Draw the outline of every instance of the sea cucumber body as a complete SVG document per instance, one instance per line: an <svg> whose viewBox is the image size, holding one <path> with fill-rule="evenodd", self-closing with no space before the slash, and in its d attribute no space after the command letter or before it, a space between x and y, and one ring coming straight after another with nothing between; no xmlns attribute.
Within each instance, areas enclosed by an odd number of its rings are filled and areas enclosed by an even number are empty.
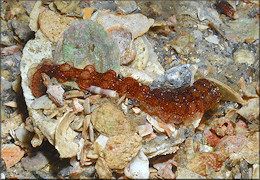
<svg viewBox="0 0 260 180"><path fill-rule="evenodd" d="M140 84L137 80L129 77L123 79L119 78L113 70L110 70L104 73L97 73L93 65L89 65L82 69L77 69L66 63L61 65L56 65L49 61L45 61L37 67L29 78L31 80L30 87L34 96L39 97L45 94L46 90L42 82L41 73L45 73L51 77L55 77L58 81L62 82L74 80L82 90L86 90L91 86L97 86L104 89L114 90L121 95L126 95L126 97L135 99L140 102L140 105L144 111L151 115L155 115L165 122L177 124L184 123L188 121L192 121L199 117L208 109L213 105L220 100L221 95L219 89L210 81L206 79L200 79L194 82L194 84L188 88L175 90L169 89L156 89L150 90L149 86Z"/></svg>

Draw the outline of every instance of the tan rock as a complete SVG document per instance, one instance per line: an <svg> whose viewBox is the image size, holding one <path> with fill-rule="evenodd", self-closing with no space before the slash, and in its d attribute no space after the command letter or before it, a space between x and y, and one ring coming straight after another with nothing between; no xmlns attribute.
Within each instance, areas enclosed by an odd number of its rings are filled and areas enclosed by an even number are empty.
<svg viewBox="0 0 260 180"><path fill-rule="evenodd" d="M56 4L57 9L61 11L63 13L72 13L76 10L78 5L81 2L79 1L54 1L55 6Z"/></svg>
<svg viewBox="0 0 260 180"><path fill-rule="evenodd" d="M253 164L259 163L259 132L255 132L255 133L251 135L248 137L246 146L242 149L240 153L248 163Z"/></svg>
<svg viewBox="0 0 260 180"><path fill-rule="evenodd" d="M39 14L39 25L42 32L48 37L50 41L54 42L58 42L59 39L61 35L69 25L73 22L77 20L76 18L62 16L50 10L46 10Z"/></svg>
<svg viewBox="0 0 260 180"><path fill-rule="evenodd" d="M136 134L132 136L127 135L123 135L111 137L107 142L104 152L104 158L108 165L110 169L121 169L125 168L130 161L137 155L142 146L141 142L142 138L138 135Z"/></svg>
<svg viewBox="0 0 260 180"><path fill-rule="evenodd" d="M105 103L95 109L91 115L91 120L95 129L104 135L109 136L123 135L132 133L136 132L137 128L136 124L131 123L130 119L127 118L124 113L120 110L114 105L110 103Z"/></svg>
<svg viewBox="0 0 260 180"><path fill-rule="evenodd" d="M194 51L195 39L192 35L187 32L182 32L182 33L175 37L172 41L172 47L179 53L185 55L187 55Z"/></svg>
<svg viewBox="0 0 260 180"><path fill-rule="evenodd" d="M216 171L219 171L221 167L224 160L221 154L220 154L213 152L197 152L199 153L195 153L194 158L189 161L187 165L187 169L195 173L199 174L203 176L206 176L207 168L210 168Z"/></svg>
<svg viewBox="0 0 260 180"><path fill-rule="evenodd" d="M95 168L100 179L110 179L112 177L112 173L107 164L105 160L103 159L105 158L100 157L97 161L95 167Z"/></svg>
<svg viewBox="0 0 260 180"><path fill-rule="evenodd" d="M30 14L30 16L29 27L30 27L32 31L36 32L39 28L38 23L38 19L40 11L40 7L42 7L42 1L36 1L36 3L35 3L33 8Z"/></svg>

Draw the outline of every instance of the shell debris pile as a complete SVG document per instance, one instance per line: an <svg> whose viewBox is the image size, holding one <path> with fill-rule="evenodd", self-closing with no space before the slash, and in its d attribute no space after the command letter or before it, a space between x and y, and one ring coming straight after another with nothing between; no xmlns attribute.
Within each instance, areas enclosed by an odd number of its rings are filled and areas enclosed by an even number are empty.
<svg viewBox="0 0 260 180"><path fill-rule="evenodd" d="M1 16L3 21L1 31L1 46L3 58L1 77L1 97L3 101L1 108L2 127L1 136L1 157L4 165L1 177L15 178L108 179L172 179L195 178L201 179L216 178L230 179L235 178L259 178L259 66L258 57L259 29L256 25L259 19L259 5L254 1L233 2L229 1L168 1L162 2L158 1L116 1L112 2L102 1L37 1L28 2L4 1Z"/></svg>

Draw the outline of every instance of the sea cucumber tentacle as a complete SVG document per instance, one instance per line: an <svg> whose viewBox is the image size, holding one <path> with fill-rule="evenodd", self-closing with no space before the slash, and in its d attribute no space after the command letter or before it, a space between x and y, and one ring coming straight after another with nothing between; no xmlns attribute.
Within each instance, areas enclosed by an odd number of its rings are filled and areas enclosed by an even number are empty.
<svg viewBox="0 0 260 180"><path fill-rule="evenodd" d="M30 87L34 96L39 97L46 93L46 88L43 84L41 74L44 73L51 77L55 77L58 81L62 82L74 80L82 90L89 90L90 87L94 87L96 86L102 89L107 89L115 91L121 95L124 95L129 98L132 98L140 102L140 105L148 114L157 116L166 123L170 123L179 124L194 120L200 116L208 109L220 100L221 94L216 85L212 82L206 79L200 79L195 81L193 85L187 88L174 90L170 89L150 89L149 86L140 84L137 80L129 77L120 79L112 69L104 73L96 72L95 67L91 65L87 65L84 69L78 69L73 67L66 63L61 65L56 65L48 61L43 61L43 63L39 65L29 79L31 79Z"/></svg>

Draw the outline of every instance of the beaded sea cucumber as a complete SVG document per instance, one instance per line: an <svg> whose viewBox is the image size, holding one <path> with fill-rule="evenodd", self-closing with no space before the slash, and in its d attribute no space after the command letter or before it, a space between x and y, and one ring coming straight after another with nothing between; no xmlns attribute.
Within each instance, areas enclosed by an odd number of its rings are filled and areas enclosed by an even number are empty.
<svg viewBox="0 0 260 180"><path fill-rule="evenodd" d="M66 63L61 65L57 65L46 59L43 63L39 64L31 75L30 85L33 95L37 98L45 94L46 92L46 88L43 84L42 73L46 73L49 77L55 77L60 82L75 81L82 90L87 90L91 86L97 86L103 89L108 89L113 90L122 95L126 95L126 97L139 101L142 109L150 115L154 115L158 117L166 123L171 123L178 124L183 123L186 121L192 121L202 115L204 111L212 107L217 102L220 100L221 94L218 88L210 81L206 79L200 79L194 82L194 84L188 88L175 90L169 89L151 89L146 85L142 85L136 80L130 77L124 78L119 78L113 70L110 70L104 73L100 73L96 71L93 65L88 65L83 69L77 69Z"/></svg>

